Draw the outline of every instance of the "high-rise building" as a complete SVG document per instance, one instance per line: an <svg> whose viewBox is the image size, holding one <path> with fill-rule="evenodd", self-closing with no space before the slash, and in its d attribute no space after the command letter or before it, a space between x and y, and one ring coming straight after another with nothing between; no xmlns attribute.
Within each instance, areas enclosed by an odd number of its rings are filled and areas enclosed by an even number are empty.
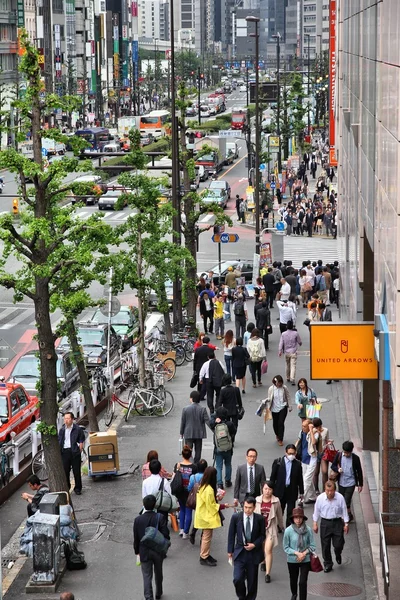
<svg viewBox="0 0 400 600"><path fill-rule="evenodd" d="M169 30L168 26L169 20L169 0L139 0L138 7L139 20L138 18L139 29L138 33L139 37L154 39L167 40L169 39Z"/></svg>
<svg viewBox="0 0 400 600"><path fill-rule="evenodd" d="M215 27L214 0L196 0L195 7L195 47L196 51L200 56L210 52L213 52L215 47Z"/></svg>

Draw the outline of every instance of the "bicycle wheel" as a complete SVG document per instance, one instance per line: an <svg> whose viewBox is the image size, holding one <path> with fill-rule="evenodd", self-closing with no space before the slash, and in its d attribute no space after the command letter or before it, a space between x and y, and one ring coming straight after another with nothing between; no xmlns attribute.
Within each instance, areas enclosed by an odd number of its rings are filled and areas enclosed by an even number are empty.
<svg viewBox="0 0 400 600"><path fill-rule="evenodd" d="M158 400L152 391L142 388L140 390L136 390L135 395L134 408L140 416L148 416L153 415L157 408L156 403L157 405Z"/></svg>
<svg viewBox="0 0 400 600"><path fill-rule="evenodd" d="M130 376L131 368L130 361L127 357L122 360L121 367L121 380L124 384L125 383L129 380Z"/></svg>
<svg viewBox="0 0 400 600"><path fill-rule="evenodd" d="M158 416L165 416L170 413L174 406L174 398L172 394L169 390L166 390L164 386L160 386L157 391L157 396L161 402L163 406L157 405L157 411Z"/></svg>
<svg viewBox="0 0 400 600"><path fill-rule="evenodd" d="M177 344L173 346L173 350L175 351L175 358L176 366L178 367L183 365L185 361L185 350L184 348L181 344Z"/></svg>
<svg viewBox="0 0 400 600"><path fill-rule="evenodd" d="M44 451L40 449L35 455L32 461L32 473L36 475L40 481L44 481L48 480L48 473L47 468L45 462Z"/></svg>
<svg viewBox="0 0 400 600"><path fill-rule="evenodd" d="M128 406L127 411L125 415L125 421L127 422L129 418L131 412L134 407L136 396L134 389L129 392L128 399Z"/></svg>
<svg viewBox="0 0 400 600"><path fill-rule="evenodd" d="M105 425L108 427L111 423L114 417L115 411L115 402L113 398L113 396L111 396L108 400L107 409L105 415Z"/></svg>
<svg viewBox="0 0 400 600"><path fill-rule="evenodd" d="M166 359L162 361L161 367L167 380L168 381L169 381L174 378L176 371L176 363L174 359L172 358L166 358Z"/></svg>
<svg viewBox="0 0 400 600"><path fill-rule="evenodd" d="M192 362L194 358L194 344L191 340L187 340L184 347L185 349L185 358L187 362Z"/></svg>

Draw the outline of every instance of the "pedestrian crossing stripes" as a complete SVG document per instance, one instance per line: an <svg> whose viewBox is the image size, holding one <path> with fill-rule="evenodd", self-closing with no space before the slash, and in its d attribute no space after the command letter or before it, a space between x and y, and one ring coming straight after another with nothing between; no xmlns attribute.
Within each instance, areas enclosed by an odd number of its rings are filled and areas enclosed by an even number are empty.
<svg viewBox="0 0 400 600"><path fill-rule="evenodd" d="M310 238L306 236L283 236L284 250L284 259L292 261L294 267L298 268L302 266L302 262L307 260L314 261L321 260L325 263L332 263L337 260L341 263L341 244L339 240L330 239L314 236Z"/></svg>
<svg viewBox="0 0 400 600"><path fill-rule="evenodd" d="M124 211L119 211L115 212L103 212L101 213L104 219L104 220L113 222L116 221L126 221L131 213ZM84 220L88 219L91 215L93 215L95 211L87 211L83 210L76 213L76 216L81 219Z"/></svg>

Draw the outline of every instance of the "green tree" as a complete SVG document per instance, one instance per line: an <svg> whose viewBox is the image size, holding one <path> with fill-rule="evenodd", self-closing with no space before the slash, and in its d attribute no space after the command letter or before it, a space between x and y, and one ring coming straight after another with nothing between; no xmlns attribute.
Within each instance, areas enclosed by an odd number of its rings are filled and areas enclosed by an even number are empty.
<svg viewBox="0 0 400 600"><path fill-rule="evenodd" d="M22 134L25 138L27 130L31 130L34 158L33 162L11 149L0 152L0 168L5 168L18 175L20 182L21 219L18 229L11 215L1 215L0 220L0 238L5 245L0 261L0 285L14 291L14 298L17 302L28 296L34 304L41 375L40 406L41 423L40 428L48 471L50 488L54 490L65 490L67 486L57 436L57 416L58 412L57 395L56 353L55 348L56 335L53 331L51 321L52 299L61 280L71 280L71 272L80 261L79 240L89 231L91 236L99 221L96 217L83 221L75 217L73 206L59 206L72 185L62 185L66 175L77 170L91 170L91 162L68 157L44 169L42 154L42 136L63 142L68 140L57 130L43 130L44 115L59 108L68 112L77 108L80 100L70 96L61 97L48 93L44 101L41 97L41 75L37 51L29 42L25 31L20 38L24 53L21 59L20 69L27 82L26 96L13 103L20 113ZM82 145L80 140L71 139L77 152ZM28 177L33 181L33 186L28 186Z"/></svg>

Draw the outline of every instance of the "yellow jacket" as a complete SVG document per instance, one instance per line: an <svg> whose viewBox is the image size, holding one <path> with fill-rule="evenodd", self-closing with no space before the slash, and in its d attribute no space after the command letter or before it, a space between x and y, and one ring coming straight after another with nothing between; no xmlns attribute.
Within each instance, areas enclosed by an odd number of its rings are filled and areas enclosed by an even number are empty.
<svg viewBox="0 0 400 600"><path fill-rule="evenodd" d="M197 494L196 503L196 507L194 523L194 527L197 529L213 529L221 527L221 519L219 513L219 505L215 499L214 492L211 486L209 485L200 488Z"/></svg>

